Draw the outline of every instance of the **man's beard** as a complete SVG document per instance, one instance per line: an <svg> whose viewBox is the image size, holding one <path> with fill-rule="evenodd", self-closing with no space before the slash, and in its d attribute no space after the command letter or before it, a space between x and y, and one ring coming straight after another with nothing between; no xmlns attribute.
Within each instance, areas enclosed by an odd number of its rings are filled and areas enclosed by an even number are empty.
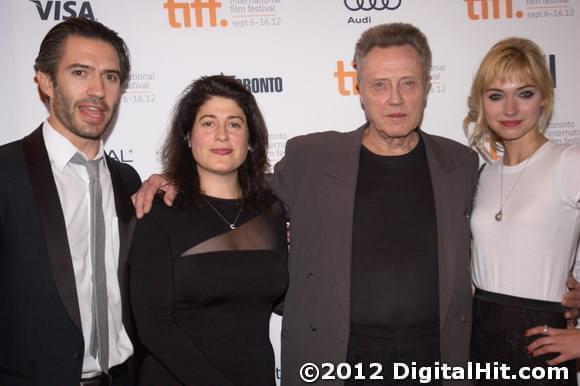
<svg viewBox="0 0 580 386"><path fill-rule="evenodd" d="M100 125L93 125L75 120L74 113L78 106L87 103L101 105L103 115L114 110L117 106L112 110L104 101L94 97L84 99L74 102L70 99L57 87L55 87L54 102L54 112L56 117L63 125L66 129L77 136L85 139L96 140L100 139L107 128L114 114L112 114Z"/></svg>

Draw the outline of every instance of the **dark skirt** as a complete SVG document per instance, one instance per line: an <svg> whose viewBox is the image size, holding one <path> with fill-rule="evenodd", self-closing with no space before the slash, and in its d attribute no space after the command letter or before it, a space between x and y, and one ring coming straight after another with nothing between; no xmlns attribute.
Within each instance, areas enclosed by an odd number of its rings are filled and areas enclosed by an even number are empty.
<svg viewBox="0 0 580 386"><path fill-rule="evenodd" d="M547 325L554 328L566 328L566 321L563 315L564 309L562 305L558 303L521 298L484 291L477 289L474 296L473 313L473 323L471 345L471 362L505 364L510 367L510 374L517 374L518 369L524 367L539 367L548 368L546 361L558 355L552 354L534 357L528 354L526 348L529 344L540 336L524 337L525 330L540 325ZM475 385L565 385L576 386L576 361L569 361L556 366L568 368L568 380L509 380L483 380L475 381Z"/></svg>

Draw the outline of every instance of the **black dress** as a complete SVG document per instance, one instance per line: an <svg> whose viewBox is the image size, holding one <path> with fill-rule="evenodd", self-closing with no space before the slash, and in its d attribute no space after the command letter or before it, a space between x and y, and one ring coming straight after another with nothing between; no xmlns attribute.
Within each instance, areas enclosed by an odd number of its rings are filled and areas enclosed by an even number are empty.
<svg viewBox="0 0 580 386"><path fill-rule="evenodd" d="M133 240L130 258L130 276L131 298L137 330L145 351L138 384L156 386L188 385L211 386L263 386L274 385L274 354L269 338L269 320L275 305L282 299L288 283L285 217L280 202L275 202L267 212L243 207L234 231L205 203L196 209L184 210L166 207L160 200L156 200L151 213L138 222ZM206 197L227 220L232 221L238 213L240 201Z"/></svg>

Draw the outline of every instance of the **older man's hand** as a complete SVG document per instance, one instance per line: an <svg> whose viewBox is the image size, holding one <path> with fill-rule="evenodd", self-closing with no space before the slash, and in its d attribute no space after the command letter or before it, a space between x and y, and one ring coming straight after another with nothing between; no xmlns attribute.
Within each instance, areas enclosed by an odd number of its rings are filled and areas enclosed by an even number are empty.
<svg viewBox="0 0 580 386"><path fill-rule="evenodd" d="M568 309L565 313L565 317L568 321L568 328L574 328L576 325L576 321L580 316L580 284L575 279L570 272L566 285L569 290L563 297L562 304Z"/></svg>
<svg viewBox="0 0 580 386"><path fill-rule="evenodd" d="M151 210L154 197L159 191L164 192L164 201L167 206L172 206L177 192L176 188L164 175L154 174L144 181L142 185L136 193L132 195L131 199L135 208L137 218L141 218Z"/></svg>

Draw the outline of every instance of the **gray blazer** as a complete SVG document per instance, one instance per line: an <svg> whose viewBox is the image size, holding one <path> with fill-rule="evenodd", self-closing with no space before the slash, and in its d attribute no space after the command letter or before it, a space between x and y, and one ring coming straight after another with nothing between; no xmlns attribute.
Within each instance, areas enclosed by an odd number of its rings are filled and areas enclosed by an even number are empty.
<svg viewBox="0 0 580 386"><path fill-rule="evenodd" d="M289 287L284 304L282 332L282 386L302 385L299 375L300 366L306 362L320 363L327 362L337 363L346 361L349 334L352 225L360 148L365 125L349 133L331 132L316 133L293 138L287 143L285 157L276 165L272 183L273 189L288 208L291 219L291 245L289 259ZM478 169L478 158L475 152L456 142L440 137L419 132L425 145L432 180L437 220L439 268L439 293L442 360L450 365L460 365L468 362L471 327L472 293L470 275L470 237L469 218ZM342 385L340 381L323 381L323 385Z"/></svg>

